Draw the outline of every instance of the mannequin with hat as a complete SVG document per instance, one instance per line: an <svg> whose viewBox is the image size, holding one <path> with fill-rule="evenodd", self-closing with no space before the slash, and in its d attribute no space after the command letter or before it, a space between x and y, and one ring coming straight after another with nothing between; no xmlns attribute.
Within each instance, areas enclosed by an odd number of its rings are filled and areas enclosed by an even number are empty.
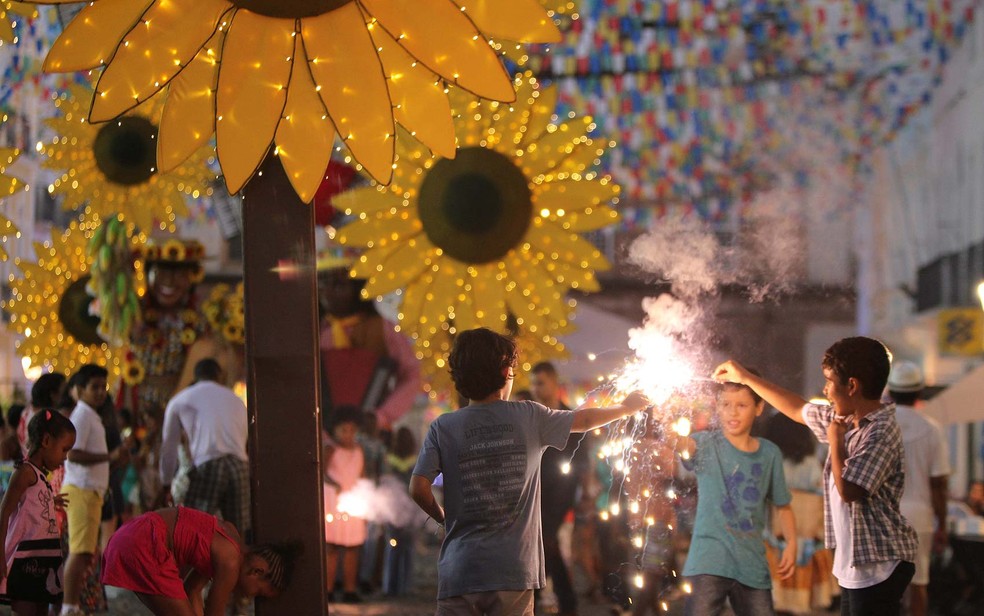
<svg viewBox="0 0 984 616"><path fill-rule="evenodd" d="M915 407L925 386L922 370L914 362L902 360L893 363L887 386L889 395L896 404L896 420L901 430L904 446L905 484L899 508L918 535L918 549L916 559L916 571L907 591L910 613L914 616L924 616L928 610L928 587L931 555L934 549L941 550L946 539L947 480L951 471L946 441L939 426L931 419L918 411Z"/></svg>

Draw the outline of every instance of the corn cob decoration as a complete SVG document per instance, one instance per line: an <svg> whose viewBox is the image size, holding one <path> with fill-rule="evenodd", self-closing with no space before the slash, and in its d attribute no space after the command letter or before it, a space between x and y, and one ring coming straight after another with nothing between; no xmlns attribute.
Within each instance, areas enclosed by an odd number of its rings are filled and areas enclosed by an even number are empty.
<svg viewBox="0 0 984 616"><path fill-rule="evenodd" d="M130 238L126 224L118 215L102 223L94 232L87 245L87 253L93 264L91 278L86 290L96 299L91 310L100 317L99 334L112 345L119 346L128 340L131 328L140 317L140 307Z"/></svg>

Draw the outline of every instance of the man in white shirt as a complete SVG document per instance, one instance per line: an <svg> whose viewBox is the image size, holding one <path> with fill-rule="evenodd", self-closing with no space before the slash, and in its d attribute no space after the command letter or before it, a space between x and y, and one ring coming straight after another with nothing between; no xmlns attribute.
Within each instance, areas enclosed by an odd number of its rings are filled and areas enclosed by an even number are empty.
<svg viewBox="0 0 984 616"><path fill-rule="evenodd" d="M108 453L104 424L96 410L105 403L107 395L107 369L94 364L85 364L71 379L77 403L70 418L76 429L76 441L73 449L68 453L62 490L68 502L67 513L69 536L69 552L64 569L64 599L61 614L74 616L82 614L79 603L85 573L93 563L98 543L103 497L108 488L110 461L115 460L120 450Z"/></svg>
<svg viewBox="0 0 984 616"><path fill-rule="evenodd" d="M896 419L903 436L905 477L904 490L899 509L918 534L918 547L915 573L909 587L910 615L923 616L927 613L930 557L934 544L940 545L946 538L947 480L950 473L947 445L940 428L936 423L913 408L924 388L923 374L918 366L908 361L899 361L894 363L888 382L889 395L896 404Z"/></svg>
<svg viewBox="0 0 984 616"><path fill-rule="evenodd" d="M165 409L160 457L160 471L165 490L169 490L178 466L178 452L182 429L187 436L193 467L189 475L189 485L184 504L189 507L217 515L230 522L245 536L250 527L249 469L246 448L248 426L246 404L230 389L222 384L222 370L216 360L209 358L200 361L194 366L195 383L175 395Z"/></svg>

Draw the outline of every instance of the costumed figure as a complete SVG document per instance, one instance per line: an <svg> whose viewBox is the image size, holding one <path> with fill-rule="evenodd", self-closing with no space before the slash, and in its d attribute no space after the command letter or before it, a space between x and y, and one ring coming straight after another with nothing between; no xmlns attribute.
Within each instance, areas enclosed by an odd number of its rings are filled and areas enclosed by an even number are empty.
<svg viewBox="0 0 984 616"><path fill-rule="evenodd" d="M412 407L414 399L421 390L419 364L409 340L397 331L395 324L384 319L376 310L375 303L362 297L364 281L350 277L345 268L330 269L319 276L319 294L324 314L320 338L322 365L322 408L329 423L334 407L351 406L375 414L381 431L390 431L394 423Z"/></svg>
<svg viewBox="0 0 984 616"><path fill-rule="evenodd" d="M131 328L128 345L124 356L123 383L119 391L118 406L128 407L142 413L155 409L163 409L172 395L182 386L180 382L190 347L207 333L208 323L196 309L195 285L203 278L204 247L195 240L168 239L161 243L151 238L143 248L141 256L149 287L141 302L141 319Z"/></svg>

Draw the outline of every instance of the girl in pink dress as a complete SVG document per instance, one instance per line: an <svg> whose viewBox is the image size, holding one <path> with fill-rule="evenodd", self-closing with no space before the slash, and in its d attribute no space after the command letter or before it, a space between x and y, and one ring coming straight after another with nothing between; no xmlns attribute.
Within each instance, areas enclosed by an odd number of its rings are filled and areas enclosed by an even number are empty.
<svg viewBox="0 0 984 616"><path fill-rule="evenodd" d="M55 495L47 479L48 473L62 465L75 442L76 430L69 419L57 412L49 410L39 410L27 425L28 455L19 465L11 478L9 487L0 506L0 601L11 604L13 613L19 616L47 614L49 605L61 601L63 555L61 550L60 533L55 513L65 505L60 495Z"/></svg>
<svg viewBox="0 0 984 616"><path fill-rule="evenodd" d="M342 561L343 587L343 602L356 603L361 601L357 593L357 581L360 549L366 538L366 520L352 514L346 504L345 493L353 490L364 471L364 455L361 447L356 440L361 413L353 407L340 407L335 410L335 417L332 429L332 440L326 444L324 456L325 464L325 483L324 492L326 519L325 533L327 546L327 586L329 597L333 596L339 557Z"/></svg>

